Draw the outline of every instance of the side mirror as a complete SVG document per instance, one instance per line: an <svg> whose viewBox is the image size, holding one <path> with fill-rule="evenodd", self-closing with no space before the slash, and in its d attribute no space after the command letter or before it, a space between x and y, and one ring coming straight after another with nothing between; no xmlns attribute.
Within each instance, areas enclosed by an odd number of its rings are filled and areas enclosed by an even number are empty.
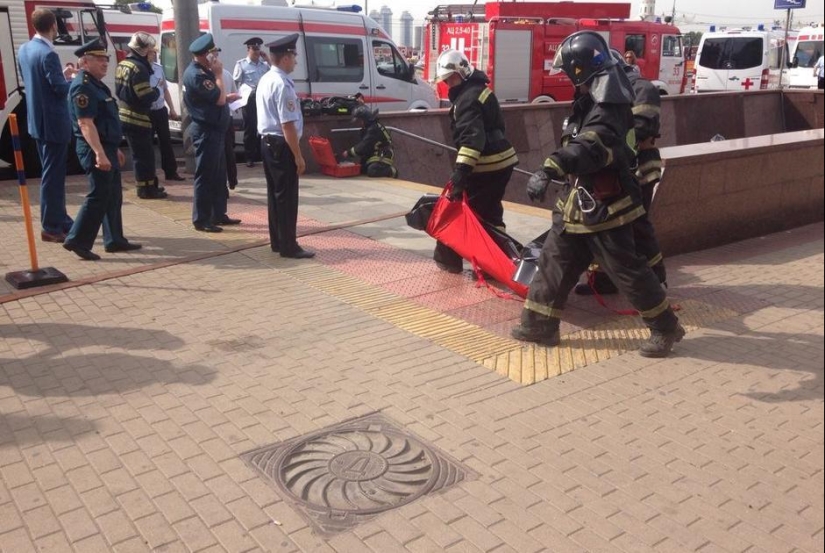
<svg viewBox="0 0 825 553"><path fill-rule="evenodd" d="M794 57L791 63L790 67L793 68L797 68L799 64L799 62L798 57Z"/></svg>

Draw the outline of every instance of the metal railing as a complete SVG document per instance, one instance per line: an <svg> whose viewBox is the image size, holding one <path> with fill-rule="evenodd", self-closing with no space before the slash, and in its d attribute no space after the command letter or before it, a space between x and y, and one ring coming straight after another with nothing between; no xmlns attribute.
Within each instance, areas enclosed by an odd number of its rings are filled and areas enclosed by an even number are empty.
<svg viewBox="0 0 825 553"><path fill-rule="evenodd" d="M393 133L396 133L442 149L457 153L459 151L456 148L419 135L410 132L405 130L390 126L386 126L385 128ZM342 129L332 129L331 132L351 132L360 131L360 128L346 128ZM514 168L514 172L529 176L533 174L525 170L517 168Z"/></svg>

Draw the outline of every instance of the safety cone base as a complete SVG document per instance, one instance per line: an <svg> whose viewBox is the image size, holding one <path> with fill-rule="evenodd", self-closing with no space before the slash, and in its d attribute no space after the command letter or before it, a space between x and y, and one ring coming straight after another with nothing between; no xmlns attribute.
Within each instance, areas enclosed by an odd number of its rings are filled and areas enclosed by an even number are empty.
<svg viewBox="0 0 825 553"><path fill-rule="evenodd" d="M69 281L68 277L57 269L51 267L47 267L32 271L20 271L7 273L5 277L6 281L17 290L21 290L63 283Z"/></svg>

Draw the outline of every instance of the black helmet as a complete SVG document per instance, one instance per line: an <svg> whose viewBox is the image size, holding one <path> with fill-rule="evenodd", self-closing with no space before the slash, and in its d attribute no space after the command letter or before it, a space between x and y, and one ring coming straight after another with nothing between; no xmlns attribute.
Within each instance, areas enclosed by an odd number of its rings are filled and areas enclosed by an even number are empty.
<svg viewBox="0 0 825 553"><path fill-rule="evenodd" d="M554 68L561 69L571 80L577 86L589 83L594 77L615 64L605 39L599 34L593 31L581 31L568 36L562 43L557 51L553 64Z"/></svg>
<svg viewBox="0 0 825 553"><path fill-rule="evenodd" d="M369 123L373 121L377 118L378 113L378 109L373 110L365 105L361 105L356 107L352 113L353 121L360 119L365 123Z"/></svg>

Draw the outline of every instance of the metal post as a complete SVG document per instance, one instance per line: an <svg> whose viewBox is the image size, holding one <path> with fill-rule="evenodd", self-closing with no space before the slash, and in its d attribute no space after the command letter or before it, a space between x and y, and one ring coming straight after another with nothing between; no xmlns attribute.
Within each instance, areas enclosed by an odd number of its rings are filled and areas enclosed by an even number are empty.
<svg viewBox="0 0 825 553"><path fill-rule="evenodd" d="M174 0L173 8L175 23L175 33L177 48L178 85L181 113L181 129L183 136L185 166L188 173L194 173L195 167L194 155L191 140L186 132L191 120L190 116L183 100L183 74L192 60L188 47L199 35L199 20L197 0Z"/></svg>
<svg viewBox="0 0 825 553"><path fill-rule="evenodd" d="M780 51L781 58L779 78L780 79L779 88L784 90L784 79L783 79L785 71L785 59L789 52L788 47L788 39L791 14L791 9L789 8L787 12L784 36L784 43Z"/></svg>

